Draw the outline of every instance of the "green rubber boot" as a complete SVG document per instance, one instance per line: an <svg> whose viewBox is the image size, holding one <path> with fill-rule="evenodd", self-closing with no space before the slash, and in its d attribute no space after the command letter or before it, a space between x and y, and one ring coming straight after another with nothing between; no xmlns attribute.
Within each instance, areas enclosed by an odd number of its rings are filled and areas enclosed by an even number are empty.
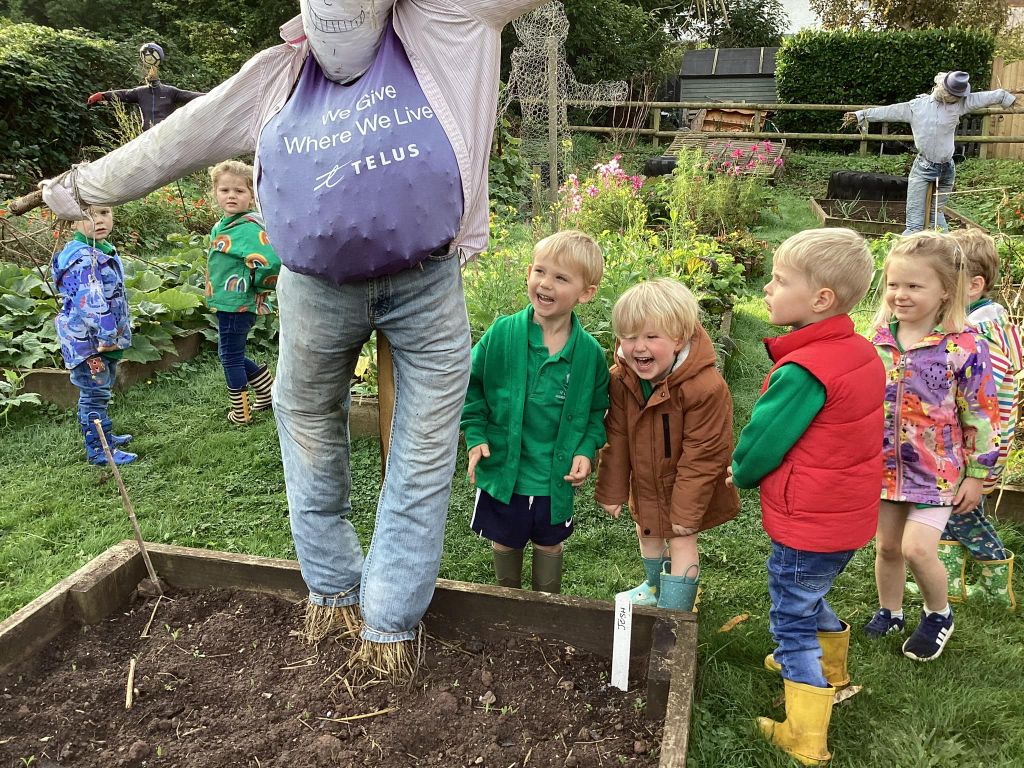
<svg viewBox="0 0 1024 768"><path fill-rule="evenodd" d="M563 561L563 552L551 553L534 548L532 560L532 590L556 594L560 593Z"/></svg>
<svg viewBox="0 0 1024 768"><path fill-rule="evenodd" d="M947 587L949 603L963 603L968 597L965 579L965 575L967 559L967 550L960 542L953 540L943 540L938 542L938 556L947 573ZM908 579L905 590L907 594L915 596L920 595L920 588L912 579Z"/></svg>
<svg viewBox="0 0 1024 768"><path fill-rule="evenodd" d="M492 548L495 573L497 582L499 586L522 589L522 582L523 549L500 551Z"/></svg>
<svg viewBox="0 0 1024 768"><path fill-rule="evenodd" d="M968 587L969 598L991 601L1006 605L1008 610L1015 611L1016 603L1012 585L1014 554L1007 549L1007 560L985 561L974 560L979 572L979 577L977 583Z"/></svg>
<svg viewBox="0 0 1024 768"><path fill-rule="evenodd" d="M670 564L670 559L661 557L659 558L642 558L643 565L646 575L646 580L638 586L625 592L633 605L655 607L657 606L663 568Z"/></svg>
<svg viewBox="0 0 1024 768"><path fill-rule="evenodd" d="M658 596L658 607L667 609L683 611L692 611L696 600L700 577L700 567L696 564L690 565L682 576L674 576L663 569L669 565L667 563L663 568L660 578L660 592ZM694 576L688 576L693 570L697 571Z"/></svg>

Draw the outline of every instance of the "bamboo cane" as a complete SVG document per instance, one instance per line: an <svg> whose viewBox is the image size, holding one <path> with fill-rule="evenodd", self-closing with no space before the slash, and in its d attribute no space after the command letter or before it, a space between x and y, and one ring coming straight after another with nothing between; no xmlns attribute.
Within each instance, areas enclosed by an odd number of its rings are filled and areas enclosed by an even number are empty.
<svg viewBox="0 0 1024 768"><path fill-rule="evenodd" d="M113 458L99 419L94 419L93 424L99 437L105 456L117 482L124 507L129 517L137 543L144 560L149 577L160 595L163 595L163 590L144 544L140 529L124 483L118 467Z"/></svg>

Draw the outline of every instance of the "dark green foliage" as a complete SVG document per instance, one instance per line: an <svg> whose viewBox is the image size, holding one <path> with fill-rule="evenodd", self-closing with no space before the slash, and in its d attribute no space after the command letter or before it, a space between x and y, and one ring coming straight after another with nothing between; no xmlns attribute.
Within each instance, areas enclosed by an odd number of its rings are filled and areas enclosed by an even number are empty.
<svg viewBox="0 0 1024 768"><path fill-rule="evenodd" d="M60 30L30 24L0 25L0 148L0 172L15 175L23 188L38 175L62 170L80 159L80 148L92 143L95 131L105 118L102 112L88 110L84 103L89 93L106 88L111 83L126 83L133 72L133 54L111 42L94 38L83 32Z"/></svg>
<svg viewBox="0 0 1024 768"><path fill-rule="evenodd" d="M785 40L778 54L776 74L779 100L784 103L867 104L881 105L906 101L932 89L934 75L939 71L965 70L979 91L990 81L995 40L990 34L970 29L927 29L906 31L805 31ZM781 112L775 119L783 130L810 132L837 132L842 115L830 112Z"/></svg>
<svg viewBox="0 0 1024 768"><path fill-rule="evenodd" d="M708 41L711 47L727 48L732 47L767 47L779 45L788 26L788 17L780 0L727 0L728 23L713 24Z"/></svg>

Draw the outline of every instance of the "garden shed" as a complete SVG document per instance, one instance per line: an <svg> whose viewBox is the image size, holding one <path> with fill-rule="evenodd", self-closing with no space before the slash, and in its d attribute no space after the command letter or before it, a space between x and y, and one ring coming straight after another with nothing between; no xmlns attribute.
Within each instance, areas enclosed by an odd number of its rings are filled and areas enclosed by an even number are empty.
<svg viewBox="0 0 1024 768"><path fill-rule="evenodd" d="M774 103L778 101L776 89L775 72L777 47L761 47L757 48L719 48L687 51L684 55L678 77L678 93L680 101L700 101L719 100L728 102L745 101L753 103Z"/></svg>

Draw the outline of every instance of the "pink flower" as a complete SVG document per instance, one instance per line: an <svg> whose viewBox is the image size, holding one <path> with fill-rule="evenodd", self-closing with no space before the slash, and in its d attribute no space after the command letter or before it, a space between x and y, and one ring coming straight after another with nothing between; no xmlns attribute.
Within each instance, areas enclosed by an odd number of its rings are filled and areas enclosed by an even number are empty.
<svg viewBox="0 0 1024 768"><path fill-rule="evenodd" d="M784 162L782 158L780 157L776 157L773 162L776 167L780 167L782 166Z"/></svg>
<svg viewBox="0 0 1024 768"><path fill-rule="evenodd" d="M757 156L757 160L762 163L767 161L767 156L763 154L758 154Z"/></svg>
<svg viewBox="0 0 1024 768"><path fill-rule="evenodd" d="M598 188L594 185L590 185L586 190L587 195L592 198L597 197L598 193Z"/></svg>
<svg viewBox="0 0 1024 768"><path fill-rule="evenodd" d="M744 151L738 148L732 152L731 155L734 158L738 158L736 159L743 157Z"/></svg>

